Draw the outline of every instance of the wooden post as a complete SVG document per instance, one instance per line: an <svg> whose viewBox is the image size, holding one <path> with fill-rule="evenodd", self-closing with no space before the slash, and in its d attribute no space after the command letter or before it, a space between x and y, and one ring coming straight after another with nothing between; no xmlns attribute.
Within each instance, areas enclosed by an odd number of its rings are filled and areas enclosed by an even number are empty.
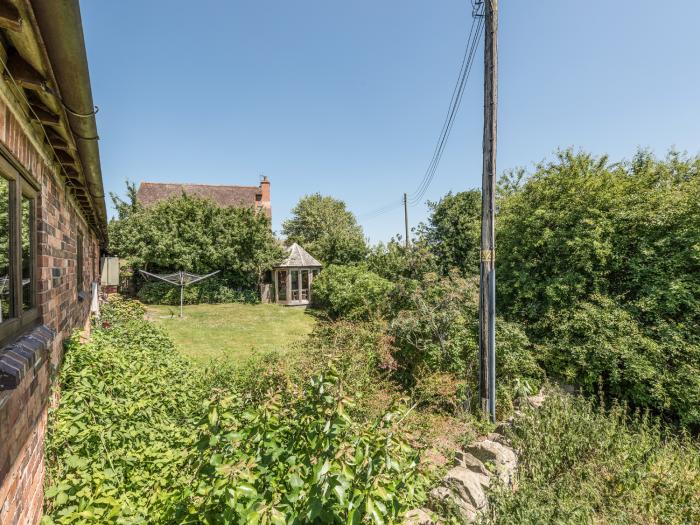
<svg viewBox="0 0 700 525"><path fill-rule="evenodd" d="M404 212L405 228L405 247L408 248L409 246L409 231L408 220L407 199L407 195L405 192L403 195Z"/></svg>
<svg viewBox="0 0 700 525"><path fill-rule="evenodd" d="M497 114L497 46L498 0L485 0L484 91L484 121L483 144L481 249L480 254L480 301L479 312L480 326L479 335L480 357L480 391L481 407L484 414L495 422L496 399L495 374L496 355L495 326L495 230L494 222L496 165Z"/></svg>

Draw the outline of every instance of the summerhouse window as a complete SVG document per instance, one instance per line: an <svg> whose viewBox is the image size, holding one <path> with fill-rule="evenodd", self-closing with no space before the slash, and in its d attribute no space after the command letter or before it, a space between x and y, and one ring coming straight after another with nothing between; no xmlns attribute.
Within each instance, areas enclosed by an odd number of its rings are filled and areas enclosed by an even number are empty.
<svg viewBox="0 0 700 525"><path fill-rule="evenodd" d="M37 197L36 186L23 177L4 159L0 158L0 344L4 344L29 327L38 319L36 300L36 278L37 274L36 263L36 229Z"/></svg>

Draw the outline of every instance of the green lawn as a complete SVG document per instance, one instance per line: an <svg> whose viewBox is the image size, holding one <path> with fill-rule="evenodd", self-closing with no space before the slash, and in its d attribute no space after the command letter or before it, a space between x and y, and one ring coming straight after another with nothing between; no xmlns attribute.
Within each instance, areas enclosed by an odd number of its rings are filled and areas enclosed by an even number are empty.
<svg viewBox="0 0 700 525"><path fill-rule="evenodd" d="M181 352L204 364L214 358L224 357L236 363L248 358L254 351L285 350L293 343L301 339L311 331L315 321L314 317L303 308L297 307L286 307L270 304L251 305L247 304L204 304L184 306L184 319L177 318L179 307L153 305L148 307L148 317L166 328Z"/></svg>

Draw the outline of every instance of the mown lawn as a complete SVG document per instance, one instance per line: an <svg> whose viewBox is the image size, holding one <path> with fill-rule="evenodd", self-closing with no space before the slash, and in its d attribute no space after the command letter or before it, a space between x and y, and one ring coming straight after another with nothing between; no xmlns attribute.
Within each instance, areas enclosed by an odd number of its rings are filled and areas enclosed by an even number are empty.
<svg viewBox="0 0 700 525"><path fill-rule="evenodd" d="M240 362L246 359L255 351L286 350L290 345L306 336L312 329L315 321L314 317L303 308L292 308L268 304L253 305L236 303L212 305L208 304L184 306L184 319L178 318L179 307L154 305L148 307L148 317L166 328L179 350L184 354L200 362L205 363L215 358L223 357L234 362Z"/></svg>

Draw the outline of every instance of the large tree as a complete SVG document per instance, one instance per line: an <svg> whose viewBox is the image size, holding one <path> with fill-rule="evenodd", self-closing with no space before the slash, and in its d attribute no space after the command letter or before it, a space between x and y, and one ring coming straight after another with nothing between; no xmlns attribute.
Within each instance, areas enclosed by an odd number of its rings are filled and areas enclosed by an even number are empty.
<svg viewBox="0 0 700 525"><path fill-rule="evenodd" d="M435 255L441 270L446 275L451 268L458 268L465 274L478 273L479 267L481 194L477 189L454 194L450 192L437 202L428 202L431 213L427 224L422 224L419 228L419 234Z"/></svg>
<svg viewBox="0 0 700 525"><path fill-rule="evenodd" d="M346 207L345 203L332 197L315 194L304 196L292 210L292 217L284 222L282 230L289 243L297 242L318 259L325 264L347 264L363 260L367 252L367 243L361 227L357 222L355 217Z"/></svg>
<svg viewBox="0 0 700 525"><path fill-rule="evenodd" d="M258 281L262 273L282 258L282 251L273 236L268 217L249 208L219 207L210 200L184 195L172 198L150 207L135 206L130 208L125 207L120 210L122 218L112 220L109 225L110 250L120 257L130 259L135 268L185 270L203 274L220 269L221 275L231 286L252 288Z"/></svg>

